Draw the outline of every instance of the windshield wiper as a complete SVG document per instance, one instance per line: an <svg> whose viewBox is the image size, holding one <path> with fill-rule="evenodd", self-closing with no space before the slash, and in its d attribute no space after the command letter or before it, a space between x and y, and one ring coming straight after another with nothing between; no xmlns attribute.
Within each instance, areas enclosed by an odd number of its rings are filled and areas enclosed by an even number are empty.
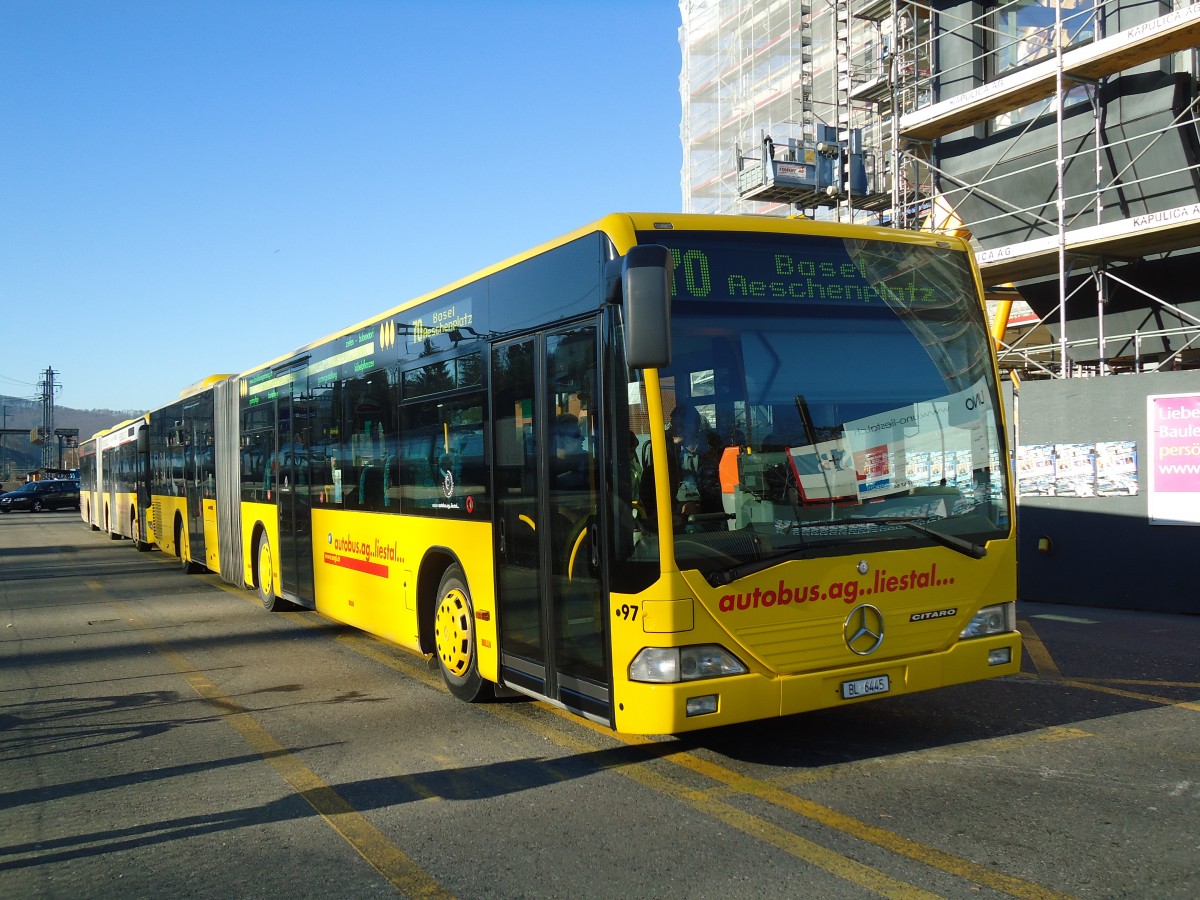
<svg viewBox="0 0 1200 900"><path fill-rule="evenodd" d="M727 569L710 572L706 575L706 579L712 587L721 587L741 578L764 570L787 561L803 559L813 547L806 545L790 551L741 564Z"/></svg>
<svg viewBox="0 0 1200 900"><path fill-rule="evenodd" d="M862 523L868 522L883 525L894 525L906 527L928 537L941 545L974 559L983 559L987 554L986 547L966 540L957 536L941 532L930 528L921 522L929 520L922 517L894 516L893 517L863 518L849 520Z"/></svg>
<svg viewBox="0 0 1200 900"><path fill-rule="evenodd" d="M804 543L798 547L787 551L737 565L729 568L708 573L705 579L714 587L719 587L733 582L738 579L764 570L787 561L802 559L811 551L829 546L833 541L823 541L816 543ZM792 525L802 536L804 528L825 527L842 523L845 520L831 520L796 523Z"/></svg>
<svg viewBox="0 0 1200 900"><path fill-rule="evenodd" d="M974 559L983 559L987 554L987 548L956 536L933 530L921 522L928 520L923 517L896 516L892 517L842 519L800 523L799 528L825 528L841 526L886 525L907 527L929 538L939 544ZM814 544L808 543L789 551L708 573L705 579L714 587L721 587L741 578L771 568L784 562L802 559L811 551L829 546L829 541Z"/></svg>

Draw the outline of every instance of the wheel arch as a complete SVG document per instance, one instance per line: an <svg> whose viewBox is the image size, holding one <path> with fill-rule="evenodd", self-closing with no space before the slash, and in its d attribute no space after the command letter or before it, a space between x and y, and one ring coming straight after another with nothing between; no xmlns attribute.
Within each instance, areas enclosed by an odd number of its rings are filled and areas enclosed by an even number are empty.
<svg viewBox="0 0 1200 900"><path fill-rule="evenodd" d="M129 530L135 549L141 552L150 549L146 525L146 516L135 501L130 507Z"/></svg>
<svg viewBox="0 0 1200 900"><path fill-rule="evenodd" d="M455 552L444 546L436 546L429 549L423 558L417 573L416 583L416 592L420 648L423 653L434 653L436 649L434 632L435 628L435 616L439 600L438 589L447 570L452 566L457 566L463 573L469 590L471 586L466 574L466 569Z"/></svg>
<svg viewBox="0 0 1200 900"><path fill-rule="evenodd" d="M174 514L173 529L176 556L182 560L184 557L184 542L186 538L186 530L182 513L177 509Z"/></svg>
<svg viewBox="0 0 1200 900"><path fill-rule="evenodd" d="M258 551L259 543L266 534L266 526L260 519L256 519L250 533L248 546L252 579L251 587L257 587L261 584L259 568L259 555ZM271 552L275 552L274 547Z"/></svg>

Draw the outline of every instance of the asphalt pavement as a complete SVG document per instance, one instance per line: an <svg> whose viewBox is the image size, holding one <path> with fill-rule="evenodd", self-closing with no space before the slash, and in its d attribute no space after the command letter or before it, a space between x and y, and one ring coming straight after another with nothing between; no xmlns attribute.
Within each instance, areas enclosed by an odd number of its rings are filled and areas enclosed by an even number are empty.
<svg viewBox="0 0 1200 900"><path fill-rule="evenodd" d="M167 558L88 531L73 512L0 516L0 897L632 897L1196 897L1200 884L1200 617L1019 603L1025 653L1020 676L677 737L623 737L528 700L466 705L451 698L425 659L309 612L265 613L253 598L210 575L185 576Z"/></svg>

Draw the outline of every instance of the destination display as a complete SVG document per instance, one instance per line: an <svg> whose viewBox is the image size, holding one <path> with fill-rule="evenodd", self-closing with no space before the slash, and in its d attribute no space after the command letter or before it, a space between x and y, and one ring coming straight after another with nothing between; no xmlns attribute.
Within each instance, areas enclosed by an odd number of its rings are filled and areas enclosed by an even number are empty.
<svg viewBox="0 0 1200 900"><path fill-rule="evenodd" d="M672 295L680 300L780 302L848 306L879 305L917 307L939 303L936 284L923 269L931 264L944 274L948 259L957 256L943 249L920 245L904 246L813 238L785 246L764 244L761 238L753 244L697 240L676 244L674 236L654 235L654 239L668 246L674 261ZM954 292L969 290L969 269L965 260L951 267Z"/></svg>

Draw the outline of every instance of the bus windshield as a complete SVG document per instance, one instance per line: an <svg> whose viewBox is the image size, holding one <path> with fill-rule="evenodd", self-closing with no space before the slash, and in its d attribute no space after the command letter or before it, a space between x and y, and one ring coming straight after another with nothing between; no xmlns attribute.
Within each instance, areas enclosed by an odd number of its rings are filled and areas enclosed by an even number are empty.
<svg viewBox="0 0 1200 900"><path fill-rule="evenodd" d="M672 320L673 364L659 372L669 460L653 460L647 435L638 435L641 477L634 499L636 526L629 561L656 560L662 532L653 500L655 470L667 470L676 558L682 569L699 569L713 582L790 558L937 544L981 556L986 541L1008 535L1008 482L985 319L967 255L933 244L831 238L667 232L644 236L669 248L675 260ZM645 384L639 379L629 388L631 423L644 402Z"/></svg>

